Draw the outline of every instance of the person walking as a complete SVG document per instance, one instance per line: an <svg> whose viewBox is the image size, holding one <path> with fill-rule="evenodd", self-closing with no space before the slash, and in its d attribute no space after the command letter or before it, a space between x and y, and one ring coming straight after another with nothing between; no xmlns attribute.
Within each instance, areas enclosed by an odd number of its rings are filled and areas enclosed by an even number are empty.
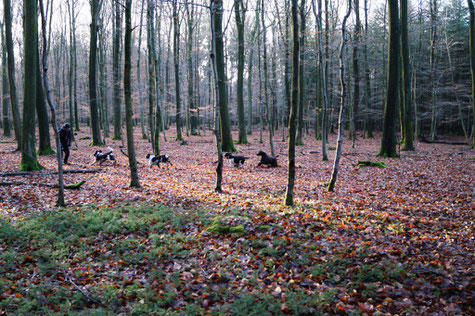
<svg viewBox="0 0 475 316"><path fill-rule="evenodd" d="M70 149L72 142L72 133L71 128L69 123L67 123L63 125L63 127L59 130L60 144L61 142L62 151L64 154L64 164L68 164L68 160L70 155Z"/></svg>

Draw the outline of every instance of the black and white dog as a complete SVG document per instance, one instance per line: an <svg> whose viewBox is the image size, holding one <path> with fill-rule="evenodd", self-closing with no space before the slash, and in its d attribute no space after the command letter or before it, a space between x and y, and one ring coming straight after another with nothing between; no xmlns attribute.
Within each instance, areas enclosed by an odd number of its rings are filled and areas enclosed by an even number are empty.
<svg viewBox="0 0 475 316"><path fill-rule="evenodd" d="M257 154L257 156L261 156L261 160L257 166L258 167L262 165L267 165L271 167L277 167L277 159L278 155L273 157L268 155L264 152L263 151L259 151Z"/></svg>
<svg viewBox="0 0 475 316"><path fill-rule="evenodd" d="M96 164L98 161L100 165L107 160L113 161L114 164L116 164L116 159L114 154L112 148L109 147L109 152L105 153L102 152L102 150L97 150L94 154L95 159L91 165Z"/></svg>
<svg viewBox="0 0 475 316"><path fill-rule="evenodd" d="M236 168L238 168L244 165L244 163L249 157L240 156L236 156L231 153L226 153L224 156L229 159L233 163Z"/></svg>
<svg viewBox="0 0 475 316"><path fill-rule="evenodd" d="M167 164L167 168L169 168L169 165L173 165L169 159L168 155L164 155L156 156L151 154L147 154L145 158L149 159L149 165L151 169L153 165L157 165L160 169L160 163L165 163Z"/></svg>

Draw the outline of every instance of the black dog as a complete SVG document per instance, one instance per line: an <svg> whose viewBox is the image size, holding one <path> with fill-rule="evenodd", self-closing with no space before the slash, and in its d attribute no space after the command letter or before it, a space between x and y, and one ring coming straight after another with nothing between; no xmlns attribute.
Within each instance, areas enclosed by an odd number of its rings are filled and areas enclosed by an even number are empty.
<svg viewBox="0 0 475 316"><path fill-rule="evenodd" d="M157 165L161 170L160 165L160 163L165 163L167 164L167 168L169 168L169 165L173 165L169 159L170 158L166 155L164 155L156 156L151 154L147 154L145 158L149 159L149 165L151 169L153 165Z"/></svg>
<svg viewBox="0 0 475 316"><path fill-rule="evenodd" d="M240 168L239 167L244 165L245 160L249 159L249 157L240 156L236 156L231 153L226 153L224 156L232 161L232 162L236 168Z"/></svg>
<svg viewBox="0 0 475 316"><path fill-rule="evenodd" d="M107 160L113 161L114 164L116 164L116 159L112 149L110 148L109 147L109 152L105 153L102 153L102 150L99 150L94 153L95 161L90 165L96 164L98 161L101 166L103 162Z"/></svg>
<svg viewBox="0 0 475 316"><path fill-rule="evenodd" d="M267 165L271 167L277 167L277 159L278 155L274 157L273 156L269 156L264 152L263 151L259 151L257 154L257 156L261 156L261 160L257 166L258 167L262 165Z"/></svg>

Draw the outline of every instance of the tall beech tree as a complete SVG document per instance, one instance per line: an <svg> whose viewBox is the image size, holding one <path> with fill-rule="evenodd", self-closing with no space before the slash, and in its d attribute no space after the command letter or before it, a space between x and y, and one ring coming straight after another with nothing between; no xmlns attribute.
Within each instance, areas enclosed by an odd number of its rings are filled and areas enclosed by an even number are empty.
<svg viewBox="0 0 475 316"><path fill-rule="evenodd" d="M299 86L300 93L299 94L298 120L297 139L296 141L297 145L303 145L304 114L305 108L306 93L305 84L305 56L306 26L306 17L305 0L301 0L300 7L300 45Z"/></svg>
<svg viewBox="0 0 475 316"><path fill-rule="evenodd" d="M386 99L384 110L382 135L380 151L378 156L387 157L399 157L396 148L397 141L396 134L396 129L398 102L399 84L400 36L400 24L398 16L399 10L398 0L388 0L389 41L388 53Z"/></svg>
<svg viewBox="0 0 475 316"><path fill-rule="evenodd" d="M410 48L408 29L408 0L400 0L400 12L401 34L402 81L402 97L400 106L403 110L403 115L402 120L405 124L402 124L403 130L403 150L410 151L414 150L414 141L413 120L414 114L411 96L411 85L410 62L410 57L409 46Z"/></svg>
<svg viewBox="0 0 475 316"><path fill-rule="evenodd" d="M3 134L6 138L11 136L11 131L9 115L9 101L10 99L8 85L7 59L7 54L6 49L5 38L4 23L0 23L1 41L1 48L2 70L1 74L2 80L1 92L2 116Z"/></svg>
<svg viewBox="0 0 475 316"><path fill-rule="evenodd" d="M360 73L359 54L359 50L361 34L361 25L359 5L359 0L354 0L355 23L353 39L354 43L353 48L353 82L354 86L353 101L352 115L351 122L351 132L352 146L354 147L356 139L356 132L359 115L360 91Z"/></svg>
<svg viewBox="0 0 475 316"><path fill-rule="evenodd" d="M98 108L96 71L97 47L97 22L99 17L99 13L103 2L103 0L90 0L91 12L90 37L89 66L89 100L92 134L92 139L91 146L99 146L104 144L101 139Z"/></svg>
<svg viewBox="0 0 475 316"><path fill-rule="evenodd" d="M130 187L140 187L136 157L135 151L134 138L133 113L132 102L131 72L132 64L132 24L131 20L132 0L126 0L125 5L125 27L124 50L124 87L126 128L127 140L127 146L129 165L131 176Z"/></svg>
<svg viewBox="0 0 475 316"><path fill-rule="evenodd" d="M248 144L246 129L246 125L244 107L244 57L245 59L244 52L244 36L245 14L245 9L243 4L243 0L234 0L235 17L237 29L238 37L238 58L237 72L238 70L237 79L237 98L238 120L239 133L238 140L238 144Z"/></svg>
<svg viewBox="0 0 475 316"><path fill-rule="evenodd" d="M470 16L470 22L469 26L470 28L469 32L470 36L470 64L472 84L472 103L473 109L472 116L473 114L472 122L473 120L472 135L472 145L475 149L475 8L472 0L467 0L469 8Z"/></svg>
<svg viewBox="0 0 475 316"><path fill-rule="evenodd" d="M24 22L23 26L24 38L24 89L23 112L23 127L22 132L23 138L21 144L21 162L20 171L29 171L42 169L42 166L38 163L35 147L36 140L35 133L35 110L37 102L37 92L38 48L37 0L24 0L23 4L24 14Z"/></svg>
<svg viewBox="0 0 475 316"><path fill-rule="evenodd" d="M343 142L344 126L344 115L346 104L346 99L345 65L345 58L346 34L346 24L349 17L351 13L352 7L352 0L348 0L348 8L346 14L343 19L341 29L341 43L339 53L339 67L340 89L340 104L338 120L338 126L337 147L333 167L331 178L328 187L328 192L333 192L336 182L339 170L339 162L341 158Z"/></svg>
<svg viewBox="0 0 475 316"><path fill-rule="evenodd" d="M220 127L222 146L222 150L228 152L233 152L237 150L235 149L231 132L231 124L228 103L228 91L226 73L225 68L224 55L223 24L222 26L223 18L223 0L212 0L211 3L214 9L213 19L214 31L215 59L217 76L217 83L219 92Z"/></svg>
<svg viewBox="0 0 475 316"><path fill-rule="evenodd" d="M14 47L12 31L12 17L11 0L4 0L4 12L5 34L5 39L7 54L8 77L9 85L9 91L13 122L14 130L15 137L17 142L17 150L21 149L22 134L21 119L20 111L18 103L17 95L17 91L15 79L15 66Z"/></svg>
<svg viewBox="0 0 475 316"><path fill-rule="evenodd" d="M113 79L113 111L114 131L113 140L119 140L122 138L121 127L121 89L120 66L121 55L120 50L120 44L122 36L122 27L121 10L122 4L117 1L113 1L114 9L113 36L113 53L112 57Z"/></svg>
<svg viewBox="0 0 475 316"><path fill-rule="evenodd" d="M291 105L289 119L289 129L288 152L288 178L285 199L285 205L290 206L294 205L295 168L295 158L296 136L297 130L296 121L298 113L299 97L299 60L300 54L298 8L298 0L291 0L292 30L293 45L292 52L292 80Z"/></svg>
<svg viewBox="0 0 475 316"><path fill-rule="evenodd" d="M51 145L50 135L49 120L48 111L46 102L45 93L43 87L43 82L41 74L40 65L39 51L37 49L37 60L36 65L37 69L36 74L37 81L36 94L36 111L38 119L39 138L39 142L38 155L50 155L55 153Z"/></svg>
<svg viewBox="0 0 475 316"><path fill-rule="evenodd" d="M176 140L179 141L183 140L181 128L181 94L180 71L180 31L179 12L177 3L174 0L173 5L173 18L174 32L173 41L174 43L173 56L175 72L175 77L176 113L176 125L177 135Z"/></svg>

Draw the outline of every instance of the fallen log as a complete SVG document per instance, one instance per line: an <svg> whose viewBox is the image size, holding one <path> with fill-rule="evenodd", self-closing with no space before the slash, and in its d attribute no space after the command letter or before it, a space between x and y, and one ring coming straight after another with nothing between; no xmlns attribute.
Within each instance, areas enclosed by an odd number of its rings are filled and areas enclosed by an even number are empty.
<svg viewBox="0 0 475 316"><path fill-rule="evenodd" d="M7 172L5 173L0 173L0 177L21 176L43 175L55 175L59 173L57 172L35 172L37 173L29 172ZM97 173L100 171L96 169L87 169L85 170L64 170L63 173L66 174L82 174Z"/></svg>
<svg viewBox="0 0 475 316"><path fill-rule="evenodd" d="M440 144L457 145L462 145L466 146L470 145L466 142L458 141L439 140L430 140L423 136L420 136L420 142L432 144L432 143L436 144Z"/></svg>
<svg viewBox="0 0 475 316"><path fill-rule="evenodd" d="M0 186L5 186L24 185L30 185L43 186L53 188L57 188L60 186L56 184L41 183L35 182L37 183L19 182L0 182ZM86 181L83 180L75 184L73 184L65 185L65 189L76 190L80 189L80 188Z"/></svg>

